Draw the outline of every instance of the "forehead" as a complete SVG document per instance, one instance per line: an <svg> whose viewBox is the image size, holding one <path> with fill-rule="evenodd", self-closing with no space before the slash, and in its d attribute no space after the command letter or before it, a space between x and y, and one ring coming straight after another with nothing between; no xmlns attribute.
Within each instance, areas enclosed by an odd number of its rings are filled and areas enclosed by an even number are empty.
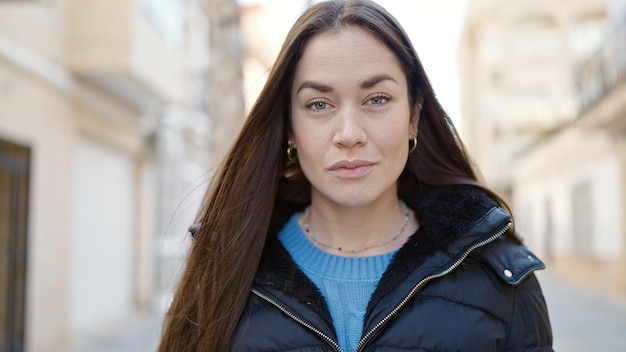
<svg viewBox="0 0 626 352"><path fill-rule="evenodd" d="M357 26L350 26L338 30L326 31L313 36L305 46L302 56L297 65L294 81L310 79L315 79L337 77L359 79L369 75L383 73L395 76L399 79L405 76L397 56L374 35Z"/></svg>

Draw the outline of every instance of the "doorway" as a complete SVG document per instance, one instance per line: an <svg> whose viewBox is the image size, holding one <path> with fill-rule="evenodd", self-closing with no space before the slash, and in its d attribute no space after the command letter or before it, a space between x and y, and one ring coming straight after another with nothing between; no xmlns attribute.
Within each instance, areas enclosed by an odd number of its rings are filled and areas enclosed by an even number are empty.
<svg viewBox="0 0 626 352"><path fill-rule="evenodd" d="M0 139L0 351L24 352L25 324L25 307L27 236L30 160L31 154L29 148L25 147Z"/></svg>

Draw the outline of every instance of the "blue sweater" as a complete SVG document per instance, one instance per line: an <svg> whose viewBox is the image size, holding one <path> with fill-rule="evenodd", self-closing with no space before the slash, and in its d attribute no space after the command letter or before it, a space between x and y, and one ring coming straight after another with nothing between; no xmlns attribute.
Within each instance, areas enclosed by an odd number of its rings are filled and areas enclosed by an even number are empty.
<svg viewBox="0 0 626 352"><path fill-rule="evenodd" d="M363 320L369 300L377 284L396 251L380 255L363 257L347 257L330 254L323 251L311 243L301 229L297 220L300 213L293 215L279 234L278 238L283 244L295 262L319 289L327 302L337 335L339 344L344 351L353 351L358 343L362 334Z"/></svg>

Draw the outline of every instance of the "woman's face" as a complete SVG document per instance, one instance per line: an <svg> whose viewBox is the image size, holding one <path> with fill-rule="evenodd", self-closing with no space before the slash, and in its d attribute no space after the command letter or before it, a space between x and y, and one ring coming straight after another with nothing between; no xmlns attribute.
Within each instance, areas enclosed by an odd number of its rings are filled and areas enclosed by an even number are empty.
<svg viewBox="0 0 626 352"><path fill-rule="evenodd" d="M289 139L297 149L298 160L305 175L312 185L312 202L333 206L358 207L397 197L397 180L405 166L408 156L408 143L417 130L419 108L410 106L406 77L395 55L373 36L356 26L352 26L338 31L329 31L314 36L306 45L302 56L297 65L291 92L291 119L293 132Z"/></svg>

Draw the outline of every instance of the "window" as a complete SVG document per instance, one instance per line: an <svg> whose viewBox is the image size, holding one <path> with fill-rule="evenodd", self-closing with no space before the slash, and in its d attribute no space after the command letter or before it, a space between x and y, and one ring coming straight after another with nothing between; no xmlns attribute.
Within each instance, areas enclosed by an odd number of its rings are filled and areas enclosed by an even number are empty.
<svg viewBox="0 0 626 352"><path fill-rule="evenodd" d="M535 87L526 87L514 90L510 94L510 107L512 116L521 121L526 121L535 123L540 122L551 124L554 119L560 117L561 112L559 109L563 107L562 101L559 97L558 91L553 87Z"/></svg>
<svg viewBox="0 0 626 352"><path fill-rule="evenodd" d="M604 18L600 17L590 17L577 20L571 28L570 37L570 43L573 55L580 60L585 60L600 48L606 37L606 26Z"/></svg>
<svg viewBox="0 0 626 352"><path fill-rule="evenodd" d="M528 19L521 22L514 28L510 38L510 48L513 55L518 57L529 58L540 58L559 54L563 47L563 43L557 23L552 19L548 17L537 17L539 18Z"/></svg>
<svg viewBox="0 0 626 352"><path fill-rule="evenodd" d="M574 185L572 189L573 223L573 249L575 254L589 257L593 255L593 216L592 189L590 181L586 181Z"/></svg>
<svg viewBox="0 0 626 352"><path fill-rule="evenodd" d="M0 351L11 351L20 352L24 351L24 312L25 304L26 244L28 201L30 150L0 139Z"/></svg>
<svg viewBox="0 0 626 352"><path fill-rule="evenodd" d="M554 224L553 215L552 202L550 198L547 198L544 202L544 248L546 259L550 261L554 259Z"/></svg>

